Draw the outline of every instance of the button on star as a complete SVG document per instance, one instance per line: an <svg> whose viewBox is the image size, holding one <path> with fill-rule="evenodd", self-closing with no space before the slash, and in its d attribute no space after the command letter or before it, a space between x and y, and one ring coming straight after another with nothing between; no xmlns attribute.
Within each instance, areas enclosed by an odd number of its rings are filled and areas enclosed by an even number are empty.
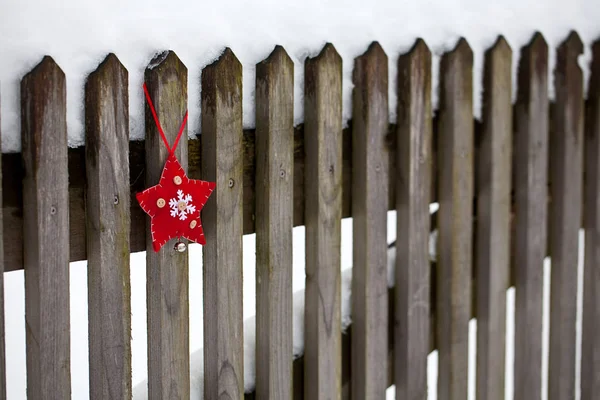
<svg viewBox="0 0 600 400"><path fill-rule="evenodd" d="M141 207L151 217L151 229L153 248L156 252L169 240L180 236L203 245L206 243L200 219L200 212L217 184L200 180L189 179L174 154L172 152L167 159L160 180L158 184L135 195Z"/></svg>

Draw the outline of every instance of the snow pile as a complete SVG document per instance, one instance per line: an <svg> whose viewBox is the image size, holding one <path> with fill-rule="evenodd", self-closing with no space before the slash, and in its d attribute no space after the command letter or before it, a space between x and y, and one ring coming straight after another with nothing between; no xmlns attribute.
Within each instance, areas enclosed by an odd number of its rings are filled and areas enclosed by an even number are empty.
<svg viewBox="0 0 600 400"><path fill-rule="evenodd" d="M503 34L515 51L527 43L535 30L540 30L553 48L566 37L570 29L576 29L586 44L586 53L582 65L587 72L590 42L600 36L600 8L595 0L564 1L560 0L507 0L488 2L479 0L427 1L380 0L280 1L264 0L227 2L174 0L168 3L158 0L108 0L101 2L86 0L69 0L62 2L45 2L37 0L23 0L5 3L0 14L0 60L2 149L11 152L20 150L19 80L47 54L52 56L66 74L69 144L74 147L84 143L83 95L85 79L110 52L114 52L129 71L130 91L131 138L143 139L143 71L155 54L173 49L188 68L189 136L200 133L200 76L202 68L217 59L226 46L231 47L243 66L243 118L245 127L254 127L254 104L255 65L268 56L277 43L285 48L295 64L295 124L303 122L303 65L306 57L317 55L326 42L332 42L343 59L343 116L345 123L351 116L351 100L353 59L366 51L371 41L379 41L389 57L390 120L395 121L396 107L395 85L397 57L411 47L417 37L425 38L433 53L433 96L435 106L439 56L453 47L460 36L467 38L475 53L474 112L479 115L484 50L493 44L498 34ZM517 53L513 58L515 68L519 59ZM551 66L554 66L554 53L551 49Z"/></svg>

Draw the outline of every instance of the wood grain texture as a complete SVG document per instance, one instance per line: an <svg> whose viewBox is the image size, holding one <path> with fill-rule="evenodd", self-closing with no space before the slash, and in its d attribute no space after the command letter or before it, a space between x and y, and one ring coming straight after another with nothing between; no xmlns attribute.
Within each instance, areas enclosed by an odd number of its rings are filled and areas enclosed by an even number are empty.
<svg viewBox="0 0 600 400"><path fill-rule="evenodd" d="M203 247L204 329L204 399L226 398L231 399L242 399L244 394L243 345L242 265L243 205L243 161L244 153L242 138L242 65L228 47L218 60L202 70L202 179L216 183L216 188L206 204L202 214L207 244Z"/></svg>
<svg viewBox="0 0 600 400"><path fill-rule="evenodd" d="M600 398L600 337L598 333L600 329L600 40L591 45L593 56L586 108L585 133L585 164L584 169L586 177L584 192L585 215L584 219L585 237L585 254L583 298L582 337L581 368L581 399L591 399Z"/></svg>
<svg viewBox="0 0 600 400"><path fill-rule="evenodd" d="M484 73L483 128L482 135L478 138L479 148L476 159L477 226L476 234L477 304L477 400L504 400L505 396L506 289L509 284L510 250L511 189L512 147L512 109L511 100L512 51L504 37L499 37L495 44L485 55Z"/></svg>
<svg viewBox="0 0 600 400"><path fill-rule="evenodd" d="M256 66L256 258L256 392L259 399L292 399L293 331L292 320L292 278L293 178L293 141L294 69L293 62L282 47L277 46L268 58Z"/></svg>
<svg viewBox="0 0 600 400"><path fill-rule="evenodd" d="M341 239L342 193L342 61L334 46L328 43L317 57L307 59L305 65L305 195L306 251L305 325L304 390L305 399L341 399L341 263L340 253Z"/></svg>
<svg viewBox="0 0 600 400"><path fill-rule="evenodd" d="M515 126L513 164L515 207L515 223L513 241L515 292L515 325L514 394L515 400L541 399L543 287L543 262L546 252L547 233L548 157L548 47L542 35L538 32L528 45L521 49L518 73L518 88L514 119Z"/></svg>
<svg viewBox="0 0 600 400"><path fill-rule="evenodd" d="M378 42L373 42L363 55L355 59L353 77L353 163L352 185L353 245L352 304L353 333L352 338L352 395L356 398L375 399L384 398L387 387L387 369L380 367L386 363L388 351L387 244L388 160L385 143L388 126L388 58Z"/></svg>
<svg viewBox="0 0 600 400"><path fill-rule="evenodd" d="M6 356L5 347L5 326L4 303L4 283L3 279L4 271L4 258L3 241L1 237L0 238L0 400L6 400L6 369L5 354ZM2 174L0 169L0 210L2 207L2 199L1 188ZM3 221L2 214L0 214L0 235L3 233ZM0 155L1 153L1 142L0 144ZM0 138L1 136L1 127L0 129Z"/></svg>
<svg viewBox="0 0 600 400"><path fill-rule="evenodd" d="M576 330L577 298L577 282L579 235L582 207L583 167L583 77L577 59L583 51L583 45L578 35L573 31L557 50L557 63L555 71L556 105L553 121L554 128L550 135L550 163L551 186L550 235L551 275L549 359L548 380L548 399L553 400L573 399L575 392Z"/></svg>
<svg viewBox="0 0 600 400"><path fill-rule="evenodd" d="M430 311L431 272L429 256L430 217L429 206L431 196L432 162L432 152L431 53L424 41L419 39L410 51L398 59L398 96L397 161L398 175L395 184L397 208L397 231L395 277L394 356L396 395L397 399L427 399L427 359L430 349Z"/></svg>
<svg viewBox="0 0 600 400"><path fill-rule="evenodd" d="M567 39L558 47L556 68L554 72L554 84L556 88L556 104L553 123L554 127L550 134L550 178L552 182L550 193L552 200L550 211L550 255L552 259L552 277L550 285L550 353L548 361L548 399L553 400L572 399L575 394L575 323L577 311L577 266L579 243L579 231L582 207L583 161L583 77L576 58L583 52L583 45L576 33L571 33Z"/></svg>
<svg viewBox="0 0 600 400"><path fill-rule="evenodd" d="M88 78L85 89L86 157L87 190L86 194L88 275L90 399L131 399L132 395L130 248L130 221L129 156L128 152L129 128L128 72L114 54L110 54Z"/></svg>
<svg viewBox="0 0 600 400"><path fill-rule="evenodd" d="M24 172L23 185L23 232L28 241L24 251L27 370L27 396L31 399L53 398L60 399L69 399L71 395L70 367L69 240L68 176L67 156L66 89L65 75L52 58L47 56L21 80L21 117L22 151Z"/></svg>
<svg viewBox="0 0 600 400"><path fill-rule="evenodd" d="M189 399L190 393L189 328L189 270L188 252L180 253L173 249L176 239L169 240L158 253L152 250L152 237L150 229L150 218L146 217L147 222L146 237L146 247L149 249L146 254L147 287L148 359L148 399ZM172 50L160 54L155 57L145 71L145 81L163 131L172 147L187 109L187 69ZM162 140L148 104L145 101L146 159L146 187L154 186L158 183L169 152ZM188 158L187 127L183 133L175 154L183 168L187 171Z"/></svg>
<svg viewBox="0 0 600 400"><path fill-rule="evenodd" d="M472 113L473 107L472 73L473 53L467 42L461 38L455 49L442 57L440 75L440 98L439 165L438 191L440 207L438 213L437 304L437 341L439 349L438 398L455 400L467 398L468 364L468 327L471 311L472 241L472 224L474 189L474 150Z"/></svg>

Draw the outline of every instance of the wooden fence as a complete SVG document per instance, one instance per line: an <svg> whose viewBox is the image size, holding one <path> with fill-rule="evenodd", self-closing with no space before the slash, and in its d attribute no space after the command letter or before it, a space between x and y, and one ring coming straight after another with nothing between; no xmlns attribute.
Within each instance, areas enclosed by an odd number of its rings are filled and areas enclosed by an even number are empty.
<svg viewBox="0 0 600 400"><path fill-rule="evenodd" d="M441 59L438 112L433 116L431 100L431 52L422 40L398 60L398 124L388 124L388 57L376 42L354 62L353 118L349 129L342 126L342 59L331 44L305 63L305 124L293 127L293 63L281 46L256 67L256 130L242 130L242 67L230 49L202 71L202 134L199 141L183 137L177 154L190 176L216 182L216 187L202 214L208 244L203 249L204 289L204 398L243 398L242 235L257 232L257 337L256 394L258 399L383 399L386 388L394 382L398 399L426 399L427 356L433 347L439 350L438 399L467 399L468 323L473 314L477 317L477 399L504 399L506 288L516 286L514 399L540 399L542 372L542 260L552 254L549 399L575 398L578 232L582 220L586 238L581 375L582 399L600 399L600 113L600 40L594 44L587 102L583 93L583 77L577 61L584 48L577 34L572 32L557 50L554 103L548 100L548 45L539 33L520 52L517 101L511 105L511 48L502 37L485 55L482 122L473 121L472 51L464 39ZM156 182L167 155L146 107L146 142L129 142L128 73L112 53L89 77L85 89L86 148L67 149L65 74L49 56L21 80L22 154L2 154L3 270L25 269L27 369L28 398L70 398L69 261L88 259L89 307L90 395L94 399L131 398L130 293L129 253L150 248L145 216L131 195ZM169 243L159 253L147 252L148 376L150 399L188 399L190 389L189 312L187 255L173 252ZM144 78L160 119L171 142L187 106L187 69L172 51L153 59ZM292 360L292 226L306 225L305 356ZM352 216L354 229L351 332L342 335L340 316L340 219ZM387 289L386 211L397 209L397 257L394 289ZM430 265L427 241L435 224L439 233L437 264ZM0 398L5 398L4 343L0 340ZM430 221L429 202L441 204L436 218ZM0 311L0 338L4 329Z"/></svg>

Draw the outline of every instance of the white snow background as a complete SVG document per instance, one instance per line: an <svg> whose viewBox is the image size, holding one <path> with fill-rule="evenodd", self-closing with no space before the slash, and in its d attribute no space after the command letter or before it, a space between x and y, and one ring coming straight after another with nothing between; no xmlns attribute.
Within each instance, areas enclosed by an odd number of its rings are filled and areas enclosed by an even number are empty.
<svg viewBox="0 0 600 400"><path fill-rule="evenodd" d="M378 40L389 57L390 121L394 122L396 111L396 64L398 55L407 51L418 37L425 39L433 53L433 99L437 102L438 62L442 53L453 48L458 38L464 35L474 51L474 115L480 116L483 52L493 44L498 34L503 34L513 49L513 66L516 73L520 47L526 44L537 29L543 33L550 46L550 94L556 46L575 28L585 43L585 54L579 59L587 86L590 42L600 37L600 8L595 0L501 0L492 3L479 0L412 0L247 1L239 0L214 2L174 0L170 2L154 0L108 0L101 2L78 0L47 2L39 0L4 0L0 20L0 76L2 147L4 152L20 151L20 79L46 55L51 55L66 74L69 145L76 146L83 144L83 90L86 76L93 71L109 52L114 52L129 71L130 93L131 139L143 138L143 95L141 87L145 66L155 54L167 49L174 50L188 69L189 136L200 134L200 70L219 57L225 46L230 46L244 67L243 119L245 127L254 127L254 96L255 64L267 57L276 44L283 45L295 64L295 123L303 122L303 63L307 56L316 56L326 42L332 42L343 59L343 122L351 118L351 76L354 57L364 53L371 41ZM5 273L5 295L8 399L25 399L25 336L23 271ZM87 286L85 262L76 262L71 267L71 364L73 399L88 399ZM133 379L135 398L144 398L147 371L146 346L145 253L131 255ZM190 339L193 399L201 397L202 297L201 247L192 244L190 248ZM252 388L254 375L255 249L254 234L244 236L245 388ZM303 346L304 228L294 228L294 354L301 354ZM350 294L352 223L349 218L342 223L343 312L345 325L350 322ZM507 399L512 398L512 367L514 308L514 288L507 291ZM436 399L437 357L435 351L430 357L429 369L430 399ZM549 263L545 262L545 344L547 348ZM470 399L474 398L474 369L475 343L471 340ZM395 213L389 212L388 240L396 238ZM476 323L471 321L471 334L474 339ZM388 398L394 398L390 388Z"/></svg>

